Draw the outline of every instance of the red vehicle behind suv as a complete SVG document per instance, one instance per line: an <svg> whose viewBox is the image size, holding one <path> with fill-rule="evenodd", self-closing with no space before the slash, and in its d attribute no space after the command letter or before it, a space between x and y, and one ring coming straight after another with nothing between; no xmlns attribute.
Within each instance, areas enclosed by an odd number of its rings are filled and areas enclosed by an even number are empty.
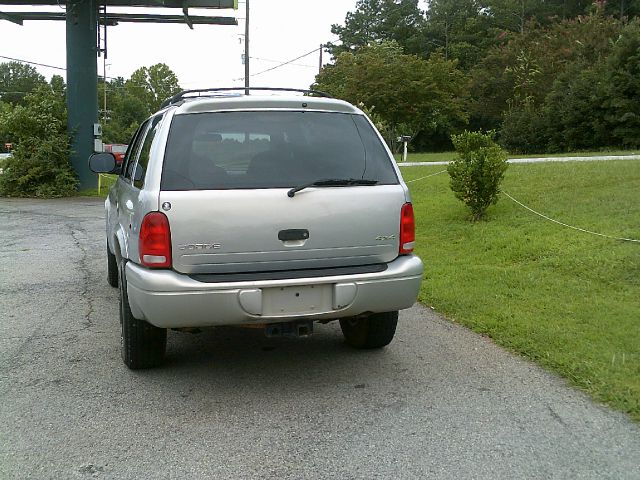
<svg viewBox="0 0 640 480"><path fill-rule="evenodd" d="M114 153L113 154L115 157L117 164L122 164L124 157L128 147L128 145L124 144L104 144L104 152Z"/></svg>

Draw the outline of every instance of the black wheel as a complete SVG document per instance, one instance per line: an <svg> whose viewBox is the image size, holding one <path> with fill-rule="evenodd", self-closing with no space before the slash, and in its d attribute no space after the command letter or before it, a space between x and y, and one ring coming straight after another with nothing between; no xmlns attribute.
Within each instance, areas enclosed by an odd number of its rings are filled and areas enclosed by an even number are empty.
<svg viewBox="0 0 640 480"><path fill-rule="evenodd" d="M365 349L381 348L389 344L392 340L395 334L398 317L398 311L373 314L366 318L346 318L340 320L340 325L346 341L349 345L356 348Z"/></svg>
<svg viewBox="0 0 640 480"><path fill-rule="evenodd" d="M107 279L110 286L117 288L118 286L118 270L117 263L115 255L110 252L108 245L107 246L107 257L108 275Z"/></svg>
<svg viewBox="0 0 640 480"><path fill-rule="evenodd" d="M150 368L161 364L166 350L167 330L156 327L143 320L136 319L132 314L128 300L124 265L124 259L119 270L120 300L121 346L121 353L123 361L129 369L139 369Z"/></svg>

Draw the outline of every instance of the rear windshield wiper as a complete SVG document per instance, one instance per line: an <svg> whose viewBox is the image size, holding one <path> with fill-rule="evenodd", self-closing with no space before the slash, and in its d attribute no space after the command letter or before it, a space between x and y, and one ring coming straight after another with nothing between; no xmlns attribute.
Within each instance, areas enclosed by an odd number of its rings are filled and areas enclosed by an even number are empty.
<svg viewBox="0 0 640 480"><path fill-rule="evenodd" d="M307 183L290 189L287 193L288 197L294 197L296 193L309 187L321 187L367 185L374 185L379 182L376 180L349 178L336 178L334 179L322 179Z"/></svg>

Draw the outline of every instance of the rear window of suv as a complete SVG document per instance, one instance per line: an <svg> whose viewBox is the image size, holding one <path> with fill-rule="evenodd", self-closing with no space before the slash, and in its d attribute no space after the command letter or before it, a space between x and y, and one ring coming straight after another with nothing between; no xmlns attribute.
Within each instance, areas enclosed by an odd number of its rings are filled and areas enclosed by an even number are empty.
<svg viewBox="0 0 640 480"><path fill-rule="evenodd" d="M348 178L374 180L381 184L398 184L398 179L386 151L374 130L363 116L343 113L279 111L250 111L188 114L176 115L173 119L166 148L161 185L162 190L192 190L270 188L287 188L321 179Z"/></svg>

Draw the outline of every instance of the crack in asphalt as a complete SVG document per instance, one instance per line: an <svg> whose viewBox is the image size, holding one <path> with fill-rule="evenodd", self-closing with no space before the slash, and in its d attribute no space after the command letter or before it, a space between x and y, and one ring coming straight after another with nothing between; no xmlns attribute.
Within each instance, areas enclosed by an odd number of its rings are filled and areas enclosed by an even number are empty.
<svg viewBox="0 0 640 480"><path fill-rule="evenodd" d="M563 419L550 404L547 404L546 406L552 417L555 420L564 428L568 430L570 430L569 426L567 424Z"/></svg>
<svg viewBox="0 0 640 480"><path fill-rule="evenodd" d="M74 227L68 223L64 225L69 229L75 246L81 251L81 259L76 263L81 274L82 278L82 289L79 294L83 298L87 305L87 310L84 317L84 323L87 328L91 327L93 324L91 318L94 312L94 304L93 299L89 293L89 283L91 275L91 272L88 265L88 254L87 250L77 236L80 232L86 238L87 238L85 229L78 227Z"/></svg>

